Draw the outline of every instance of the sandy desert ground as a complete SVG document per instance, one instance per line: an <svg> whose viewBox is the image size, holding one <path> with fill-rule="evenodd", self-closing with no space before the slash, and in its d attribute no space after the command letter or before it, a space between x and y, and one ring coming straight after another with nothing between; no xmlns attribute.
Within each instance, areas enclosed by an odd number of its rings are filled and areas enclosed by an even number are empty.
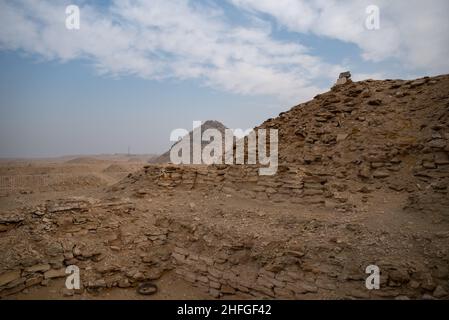
<svg viewBox="0 0 449 320"><path fill-rule="evenodd" d="M43 199L48 200L75 197L90 197L95 196L100 197L104 192L105 188L118 182L129 174L142 168L152 156L148 155L135 156L119 155L96 155L92 156L72 156L44 159L10 159L0 161L0 207L2 211L30 205L42 203ZM132 299L148 299L148 297L139 295L134 288L126 289L112 289L100 295L95 292L88 292L75 296L68 294L65 289L65 279L58 278L44 286L35 286L22 290L19 294L7 297L14 299ZM208 298L209 296L201 291L194 288L180 277L169 274L157 282L160 291L150 297L152 299L183 299Z"/></svg>

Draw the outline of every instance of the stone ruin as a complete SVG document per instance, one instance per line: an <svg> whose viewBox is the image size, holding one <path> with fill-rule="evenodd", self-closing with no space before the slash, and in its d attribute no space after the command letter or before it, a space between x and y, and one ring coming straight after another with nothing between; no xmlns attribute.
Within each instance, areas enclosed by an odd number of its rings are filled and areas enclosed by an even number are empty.
<svg viewBox="0 0 449 320"><path fill-rule="evenodd" d="M345 71L347 72L340 73L338 80L337 78L336 86L341 85L343 85L347 83L351 80L351 73L349 71Z"/></svg>

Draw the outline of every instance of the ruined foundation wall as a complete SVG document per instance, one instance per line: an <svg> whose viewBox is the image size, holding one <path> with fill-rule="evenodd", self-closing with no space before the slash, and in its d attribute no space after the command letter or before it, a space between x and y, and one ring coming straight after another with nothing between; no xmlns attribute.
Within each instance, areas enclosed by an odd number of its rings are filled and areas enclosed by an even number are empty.
<svg viewBox="0 0 449 320"><path fill-rule="evenodd" d="M379 261L382 269L381 276L381 290L367 290L365 286L366 273L365 268L376 260L377 253L365 251L364 257L354 248L341 249L340 245L310 244L312 243L295 245L279 243L277 247L259 245L231 235L202 226L196 226L186 221L182 222L173 220L167 223L169 232L167 240L172 252L172 261L175 272L183 278L216 298L234 293L247 298L302 299L318 297L339 298L393 298L399 296L419 297L435 289L437 285L445 282L446 275L428 273L425 266L415 265L412 269L407 266L409 262ZM222 241L216 241L219 237Z"/></svg>
<svg viewBox="0 0 449 320"><path fill-rule="evenodd" d="M347 206L346 199L340 198L337 194L335 186L332 182L332 176L321 173L313 173L298 167L280 165L276 174L272 176L265 176L259 175L259 166L241 165L186 166L164 165L146 166L144 170L127 178L137 182L136 192L145 194L145 189L154 187L170 189L189 190L193 189L216 190L226 193L237 193L242 196L255 199L268 200L275 202L284 202L319 205L324 205L327 200L335 208Z"/></svg>

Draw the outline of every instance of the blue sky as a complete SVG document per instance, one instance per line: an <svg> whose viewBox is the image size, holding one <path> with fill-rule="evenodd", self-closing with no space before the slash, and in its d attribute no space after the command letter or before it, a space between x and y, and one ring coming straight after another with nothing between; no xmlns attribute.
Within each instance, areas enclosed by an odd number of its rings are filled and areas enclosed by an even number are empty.
<svg viewBox="0 0 449 320"><path fill-rule="evenodd" d="M0 0L0 131L0 157L42 157L72 154L122 153L130 146L133 153L157 153L165 151L171 144L169 137L171 130L178 128L190 129L194 120L218 120L231 128L250 128L330 88L340 71L351 70L356 80L368 78L408 78L449 73L449 28L445 13L449 12L449 4L446 0L420 1L351 1L260 0L194 1L180 0L64 1ZM65 26L65 7L70 4L79 5L81 15L80 30L67 30ZM380 30L367 30L364 25L367 16L365 9L370 4L376 4L380 10Z"/></svg>

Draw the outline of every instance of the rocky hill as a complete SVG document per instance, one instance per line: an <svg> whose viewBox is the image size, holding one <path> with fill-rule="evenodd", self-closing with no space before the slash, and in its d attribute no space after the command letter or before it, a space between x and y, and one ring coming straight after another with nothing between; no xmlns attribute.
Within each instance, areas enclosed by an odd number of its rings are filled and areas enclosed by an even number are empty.
<svg viewBox="0 0 449 320"><path fill-rule="evenodd" d="M349 82L342 85L336 85L328 92L318 95L311 101L297 106L273 119L266 120L259 128L271 128L279 130L279 151L280 163L300 165L310 171L331 177L340 182L339 189L352 189L360 183L367 186L364 190L368 192L372 189L384 189L411 193L409 206L424 209L438 209L446 213L449 206L447 191L449 176L449 75L430 78L428 77L411 81L397 80Z"/></svg>

